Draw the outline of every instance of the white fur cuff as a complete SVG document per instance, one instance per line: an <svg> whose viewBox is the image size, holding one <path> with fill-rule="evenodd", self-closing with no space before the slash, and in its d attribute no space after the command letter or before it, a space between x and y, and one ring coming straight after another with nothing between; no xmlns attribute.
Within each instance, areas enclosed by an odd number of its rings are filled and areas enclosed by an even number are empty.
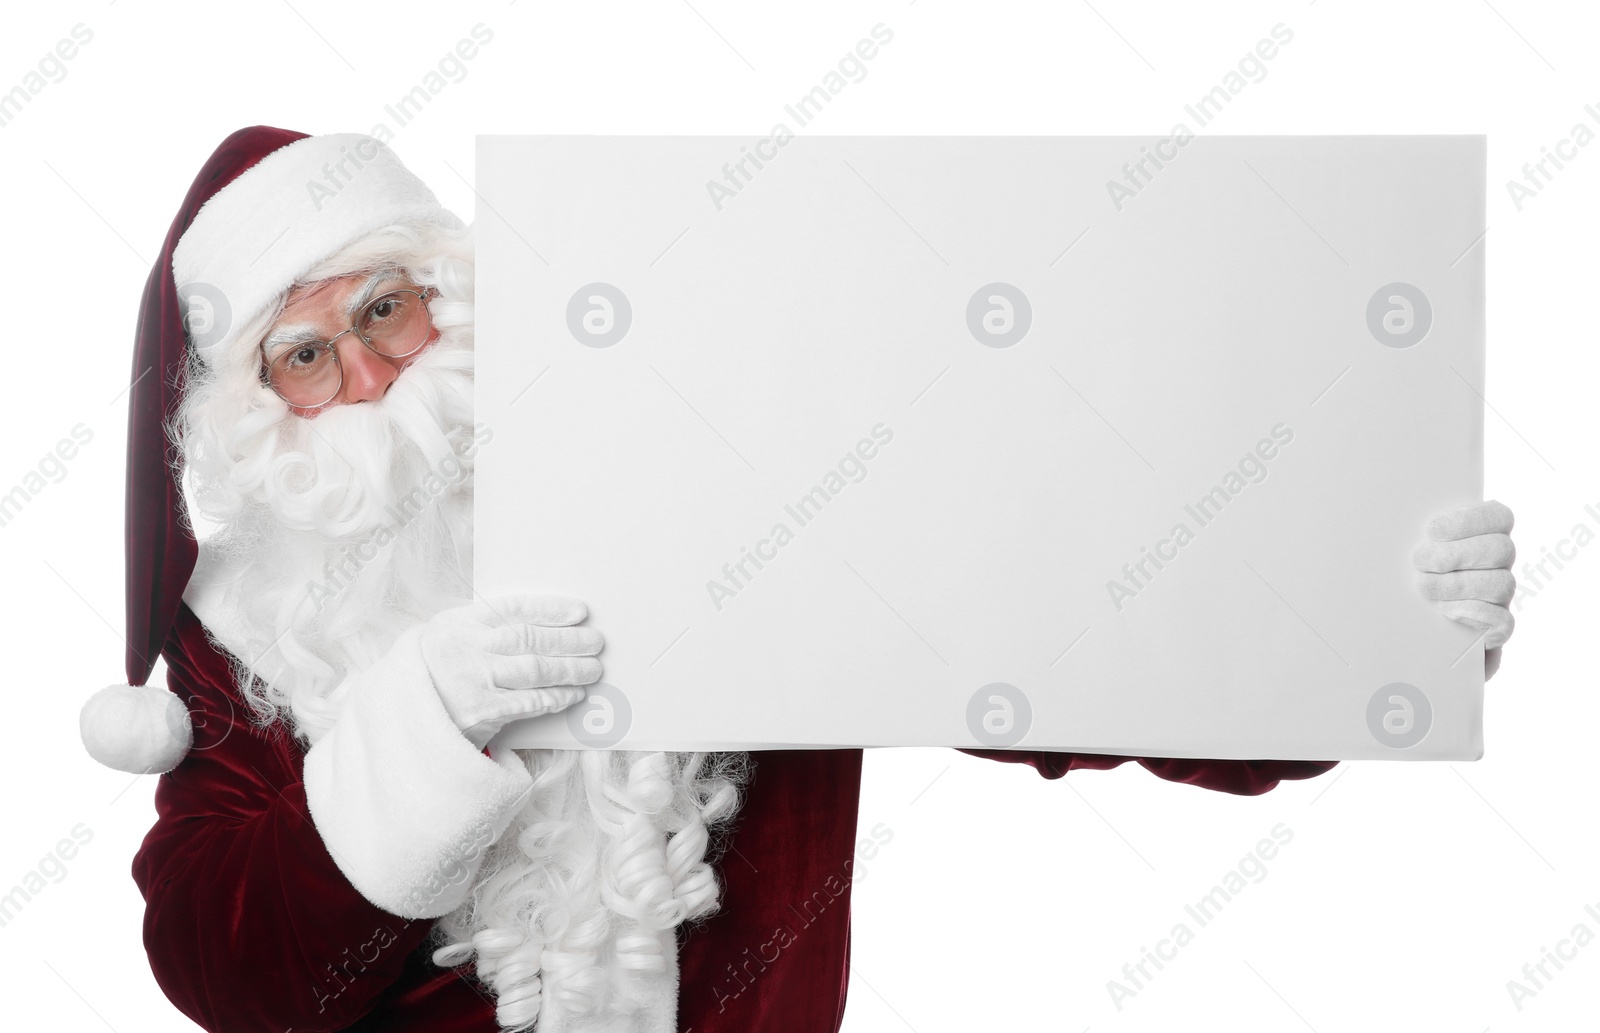
<svg viewBox="0 0 1600 1033"><path fill-rule="evenodd" d="M356 685L335 725L305 754L304 779L310 813L335 862L357 890L376 906L404 918L435 918L454 910L466 896L488 846L502 834L531 791L532 779L515 754L507 750L495 760L477 751L454 726L427 677L416 635L402 635L394 648L409 651L404 663L385 664L392 677Z"/></svg>

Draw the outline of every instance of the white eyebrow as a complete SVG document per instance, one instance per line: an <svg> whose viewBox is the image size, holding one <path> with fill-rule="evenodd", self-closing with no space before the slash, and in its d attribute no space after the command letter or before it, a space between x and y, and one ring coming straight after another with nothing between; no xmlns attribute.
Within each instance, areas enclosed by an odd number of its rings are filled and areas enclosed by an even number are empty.
<svg viewBox="0 0 1600 1033"><path fill-rule="evenodd" d="M295 324L281 327L268 336L265 341L263 347L270 355L277 346L317 338L318 328L311 324Z"/></svg>
<svg viewBox="0 0 1600 1033"><path fill-rule="evenodd" d="M347 321L352 321L361 308L371 299L378 286L388 280L400 278L400 270L393 268L384 268L377 271L363 283L361 287L352 295L345 307L344 315Z"/></svg>
<svg viewBox="0 0 1600 1033"><path fill-rule="evenodd" d="M388 280L401 278L401 271L392 267L375 271L352 295L344 307L344 316L347 323L352 321L363 306L371 299L377 288ZM319 328L310 323L298 323L277 328L263 341L263 348L270 362L276 347L320 338Z"/></svg>

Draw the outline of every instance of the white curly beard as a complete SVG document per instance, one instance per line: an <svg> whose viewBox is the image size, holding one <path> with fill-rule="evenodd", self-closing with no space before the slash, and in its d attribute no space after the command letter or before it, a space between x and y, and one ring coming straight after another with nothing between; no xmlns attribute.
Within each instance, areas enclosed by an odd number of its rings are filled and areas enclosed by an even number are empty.
<svg viewBox="0 0 1600 1033"><path fill-rule="evenodd" d="M236 512L202 543L202 554L226 574L234 640L225 643L261 681L246 676L254 705L288 716L297 733L313 744L338 720L348 676L381 657L401 631L441 610L471 602L473 426L471 303L435 344L404 370L381 400L333 407L311 419L259 410L236 419L223 442L192 441L190 461L231 497ZM535 781L528 803L486 853L465 904L435 924L436 963L453 966L475 959L477 976L495 992L500 1025L549 1033L674 1029L677 970L675 928L716 910L720 890L707 858L710 832L737 811L747 755L660 752L516 750Z"/></svg>

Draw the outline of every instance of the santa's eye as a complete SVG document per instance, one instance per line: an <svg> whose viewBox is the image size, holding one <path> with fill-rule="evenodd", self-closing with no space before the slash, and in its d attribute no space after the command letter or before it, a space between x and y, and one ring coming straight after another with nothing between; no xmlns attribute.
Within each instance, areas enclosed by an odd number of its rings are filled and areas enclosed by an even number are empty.
<svg viewBox="0 0 1600 1033"><path fill-rule="evenodd" d="M302 375L320 368L326 363L326 349L315 343L308 342L290 347L279 355L273 364L282 372L295 375Z"/></svg>
<svg viewBox="0 0 1600 1033"><path fill-rule="evenodd" d="M383 297L368 310L365 325L368 330L376 329L402 322L406 315L406 301L404 295Z"/></svg>

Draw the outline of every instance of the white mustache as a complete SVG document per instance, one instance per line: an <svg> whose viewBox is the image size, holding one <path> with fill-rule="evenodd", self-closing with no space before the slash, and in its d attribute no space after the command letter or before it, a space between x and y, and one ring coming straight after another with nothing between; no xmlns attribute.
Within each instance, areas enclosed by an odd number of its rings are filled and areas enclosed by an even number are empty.
<svg viewBox="0 0 1600 1033"><path fill-rule="evenodd" d="M287 528L318 534L335 542L370 534L385 522L386 509L456 454L454 443L473 431L472 352L462 328L449 328L434 345L403 370L380 400L335 406L312 418L289 417L281 431L274 455L267 465L259 492L276 519Z"/></svg>

